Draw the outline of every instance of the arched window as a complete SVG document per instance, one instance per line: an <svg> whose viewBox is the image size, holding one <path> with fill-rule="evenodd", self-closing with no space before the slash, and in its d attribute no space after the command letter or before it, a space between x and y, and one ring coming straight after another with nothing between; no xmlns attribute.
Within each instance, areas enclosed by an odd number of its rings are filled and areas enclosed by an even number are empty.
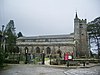
<svg viewBox="0 0 100 75"><path fill-rule="evenodd" d="M40 53L40 48L38 47L36 47L36 53Z"/></svg>
<svg viewBox="0 0 100 75"><path fill-rule="evenodd" d="M28 53L28 47L25 47L25 53Z"/></svg>
<svg viewBox="0 0 100 75"><path fill-rule="evenodd" d="M47 54L50 54L51 52L51 51L50 47L47 47Z"/></svg>

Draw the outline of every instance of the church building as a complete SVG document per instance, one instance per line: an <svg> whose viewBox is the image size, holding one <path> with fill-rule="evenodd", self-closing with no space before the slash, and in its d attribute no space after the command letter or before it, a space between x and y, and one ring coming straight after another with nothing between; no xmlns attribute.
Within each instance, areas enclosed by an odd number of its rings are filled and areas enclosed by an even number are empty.
<svg viewBox="0 0 100 75"><path fill-rule="evenodd" d="M74 33L63 35L51 35L35 36L31 36L27 37L23 36L24 37L19 37L17 40L17 45L19 48L19 50L21 54L25 54L25 53L27 49L27 53L31 54L35 54L38 55L42 53L43 52L45 53L46 57L50 56L51 55L59 54L60 53L62 58L63 58L65 53L73 54L73 58L89 57L88 41L87 28L87 22L86 18L84 21L82 18L82 20L78 18L77 11L75 16L74 23Z"/></svg>

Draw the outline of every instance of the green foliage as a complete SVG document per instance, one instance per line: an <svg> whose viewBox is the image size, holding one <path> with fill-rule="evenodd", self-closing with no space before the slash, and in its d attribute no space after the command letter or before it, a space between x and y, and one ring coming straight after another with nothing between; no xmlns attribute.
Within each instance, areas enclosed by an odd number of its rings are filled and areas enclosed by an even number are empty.
<svg viewBox="0 0 100 75"><path fill-rule="evenodd" d="M0 36L1 34L0 39L0 65L4 65L3 64L5 60L5 56L6 57L10 56L7 54L14 52L15 52L16 48L16 38L17 38L15 34L15 29L14 31L15 27L14 29L14 24L13 20L10 20L10 21L7 25L5 29L2 31L4 32L0 31ZM5 48L3 48L1 47L1 43L2 43ZM7 37L6 38L6 36L7 36Z"/></svg>
<svg viewBox="0 0 100 75"><path fill-rule="evenodd" d="M18 37L23 37L22 33L20 32L16 35L18 35Z"/></svg>
<svg viewBox="0 0 100 75"><path fill-rule="evenodd" d="M16 45L16 37L12 32L10 28L9 28L6 33L6 34L8 37L7 36L7 41L6 41L8 45L8 49L9 51L7 52L11 52L9 53L14 52L14 48Z"/></svg>
<svg viewBox="0 0 100 75"><path fill-rule="evenodd" d="M100 25L94 24L89 24L87 28L88 33L89 31L89 36L95 38L100 37Z"/></svg>
<svg viewBox="0 0 100 75"><path fill-rule="evenodd" d="M17 35L16 37L15 32L14 21L13 20L9 20L11 21L7 24L4 34L4 36L7 36L6 41L7 47L7 51L6 49L7 53L11 52L9 53L16 52L15 49L16 51L16 41Z"/></svg>
<svg viewBox="0 0 100 75"><path fill-rule="evenodd" d="M3 67L4 58L4 54L2 49L1 46L2 35L1 34L2 34L0 30L0 68L2 65Z"/></svg>
<svg viewBox="0 0 100 75"><path fill-rule="evenodd" d="M1 49L0 47L0 67L3 65L4 61L4 55L2 50Z"/></svg>

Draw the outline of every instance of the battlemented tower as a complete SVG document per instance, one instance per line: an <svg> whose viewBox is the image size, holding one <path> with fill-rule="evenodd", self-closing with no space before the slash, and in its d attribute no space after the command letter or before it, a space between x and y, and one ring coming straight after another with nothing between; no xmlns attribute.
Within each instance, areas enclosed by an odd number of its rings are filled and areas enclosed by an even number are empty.
<svg viewBox="0 0 100 75"><path fill-rule="evenodd" d="M76 56L79 57L88 57L89 55L88 46L87 33L87 20L85 19L84 21L82 18L82 20L78 18L77 11L75 16L74 23L74 37L76 44Z"/></svg>

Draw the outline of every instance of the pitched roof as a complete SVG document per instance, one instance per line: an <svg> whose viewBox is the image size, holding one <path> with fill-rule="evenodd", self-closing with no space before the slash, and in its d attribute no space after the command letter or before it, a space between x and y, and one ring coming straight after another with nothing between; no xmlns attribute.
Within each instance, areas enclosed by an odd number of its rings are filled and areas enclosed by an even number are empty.
<svg viewBox="0 0 100 75"><path fill-rule="evenodd" d="M49 35L37 36L24 37L19 37L18 40L21 39L30 39L28 40L33 39L55 39L60 38L58 39L64 38L68 38L73 39L74 37L74 35L69 34L67 35Z"/></svg>

